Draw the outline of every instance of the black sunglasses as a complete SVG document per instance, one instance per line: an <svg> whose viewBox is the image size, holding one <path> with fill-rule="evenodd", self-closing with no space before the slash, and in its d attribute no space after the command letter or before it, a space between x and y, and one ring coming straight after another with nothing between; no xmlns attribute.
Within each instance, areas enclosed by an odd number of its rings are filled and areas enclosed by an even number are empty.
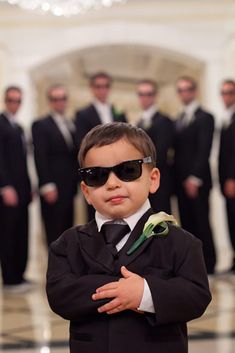
<svg viewBox="0 0 235 353"><path fill-rule="evenodd" d="M137 179L141 176L142 172L142 165L143 163L147 164L152 163L152 159L149 155L149 157L145 157L141 159L126 161L112 167L100 167L80 168L78 171L80 177L84 182L87 186L94 187L99 187L104 185L107 181L109 177L110 172L114 172L117 177L121 180L127 182L133 181Z"/></svg>
<svg viewBox="0 0 235 353"><path fill-rule="evenodd" d="M6 98L6 102L8 103L21 104L21 99Z"/></svg>
<svg viewBox="0 0 235 353"><path fill-rule="evenodd" d="M49 100L52 102L56 102L54 103L59 102L63 102L67 101L68 97L66 96L62 96L60 97L49 97Z"/></svg>
<svg viewBox="0 0 235 353"><path fill-rule="evenodd" d="M230 96L231 96L235 94L235 90L232 90L224 91L223 90L219 93L223 96L227 96L225 95Z"/></svg>
<svg viewBox="0 0 235 353"><path fill-rule="evenodd" d="M153 91L149 92L139 92L137 93L139 97L153 97L155 94L155 92L151 92Z"/></svg>

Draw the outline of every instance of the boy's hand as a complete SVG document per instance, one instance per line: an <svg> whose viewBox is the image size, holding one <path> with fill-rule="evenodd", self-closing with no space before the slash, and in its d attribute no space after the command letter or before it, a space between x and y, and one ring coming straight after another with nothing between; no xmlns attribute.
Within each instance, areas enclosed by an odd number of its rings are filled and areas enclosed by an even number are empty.
<svg viewBox="0 0 235 353"><path fill-rule="evenodd" d="M102 299L113 298L110 302L98 308L98 311L101 313L105 312L108 314L112 314L117 313L124 310L136 310L140 303L143 295L144 285L144 279L140 276L134 273L127 270L123 265L121 268L121 272L123 276L119 281L109 283L99 288L97 288L96 293L92 295L92 300L98 300Z"/></svg>

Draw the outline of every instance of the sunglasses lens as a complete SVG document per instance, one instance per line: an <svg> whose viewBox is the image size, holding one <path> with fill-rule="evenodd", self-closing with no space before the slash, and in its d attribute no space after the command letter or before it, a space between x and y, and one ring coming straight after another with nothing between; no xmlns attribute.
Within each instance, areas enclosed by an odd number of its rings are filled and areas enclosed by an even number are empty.
<svg viewBox="0 0 235 353"><path fill-rule="evenodd" d="M114 172L117 177L121 180L127 182L133 181L137 179L141 176L142 172L142 163L152 163L151 157L146 157L142 159L128 161L124 162L112 167L99 167L83 168L79 169L79 174L81 178L87 186L94 187L99 187L104 185L107 181L109 177L110 172Z"/></svg>
<svg viewBox="0 0 235 353"><path fill-rule="evenodd" d="M105 184L108 178L109 172L107 169L99 167L95 167L93 168L89 168L82 170L81 169L80 175L85 184L92 187L96 187L101 186Z"/></svg>
<svg viewBox="0 0 235 353"><path fill-rule="evenodd" d="M120 179L127 182L129 181L133 181L137 179L141 176L142 170L142 163L137 160L132 160L134 161L130 161L124 162L114 168L114 171L115 173L118 177Z"/></svg>

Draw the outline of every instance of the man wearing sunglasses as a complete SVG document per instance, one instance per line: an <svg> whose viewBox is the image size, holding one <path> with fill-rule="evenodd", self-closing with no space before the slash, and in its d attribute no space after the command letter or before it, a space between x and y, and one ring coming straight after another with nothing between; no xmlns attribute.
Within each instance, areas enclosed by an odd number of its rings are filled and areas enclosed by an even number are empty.
<svg viewBox="0 0 235 353"><path fill-rule="evenodd" d="M145 223L153 213L148 198L149 193L155 193L159 186L160 175L156 165L156 150L150 138L143 130L125 123L111 123L93 128L83 140L79 153L81 187L86 199L96 208L95 219L85 225L74 227L66 232L50 247L47 277L47 294L52 310L70 322L70 353L121 353L147 352L152 353L188 353L186 322L199 316L203 313L210 300L207 278L203 259L201 242L178 227L168 224L168 236L151 236L130 255L129 251L133 243L141 236Z"/></svg>
<svg viewBox="0 0 235 353"><path fill-rule="evenodd" d="M46 116L33 123L32 129L35 163L38 176L42 215L45 227L47 241L48 245L54 240L66 229L73 225L74 209L74 197L77 191L77 179L76 168L78 167L77 158L77 152L78 152L75 127L72 121L66 118L66 110L68 102L68 94L66 88L62 85L53 85L48 89L47 96L50 109L50 113Z"/></svg>
<svg viewBox="0 0 235 353"><path fill-rule="evenodd" d="M214 273L216 259L215 250L211 228L209 220L209 195L212 183L209 160L213 137L214 124L214 120L212 115L201 108L197 99L198 91L196 82L193 78L185 76L178 79L177 84L177 92L183 107L183 111L176 123L175 154L175 168L174 168L176 184L176 188L181 224L184 228L199 237L203 244L204 255L208 273L209 275Z"/></svg>
<svg viewBox="0 0 235 353"><path fill-rule="evenodd" d="M152 140L157 150L158 158L157 165L161 173L161 182L157 193L153 194L150 194L150 201L152 208L156 211L164 211L168 213L171 213L170 199L172 192L171 157L173 152L174 126L172 121L165 115L160 112L156 102L158 94L158 87L155 81L145 79L140 81L137 88L137 93L141 108L142 108L141 118L138 122L137 125L145 130Z"/></svg>
<svg viewBox="0 0 235 353"><path fill-rule="evenodd" d="M221 188L221 190L226 202L226 206L228 225L230 238L233 250L233 260L231 268L228 270L235 275L235 165L234 161L235 151L235 81L230 79L223 82L221 86L221 96L225 107L225 111L223 125L221 132L219 155L219 177Z"/></svg>
<svg viewBox="0 0 235 353"><path fill-rule="evenodd" d="M31 188L27 168L27 147L23 131L16 120L18 111L21 106L22 98L22 90L16 86L11 86L6 89L4 98L5 104L5 110L0 116L0 258L2 273L4 290L14 293L20 293L30 288L30 283L24 279L24 273L26 268L28 253L28 206L31 200Z"/></svg>
<svg viewBox="0 0 235 353"><path fill-rule="evenodd" d="M112 78L105 72L97 72L90 77L90 88L92 96L92 103L83 109L76 112L75 117L75 122L77 130L77 137L79 145L86 134L88 132L97 125L101 124L110 123L116 121L126 122L127 121L126 117L123 113L118 111L109 101L109 97L112 85ZM92 206L88 206L88 219L94 219L94 210Z"/></svg>

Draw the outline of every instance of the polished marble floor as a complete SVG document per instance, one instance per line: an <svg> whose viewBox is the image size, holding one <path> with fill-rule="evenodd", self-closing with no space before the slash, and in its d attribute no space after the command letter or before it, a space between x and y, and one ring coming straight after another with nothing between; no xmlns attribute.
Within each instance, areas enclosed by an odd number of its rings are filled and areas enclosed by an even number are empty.
<svg viewBox="0 0 235 353"><path fill-rule="evenodd" d="M47 251L43 240L37 202L35 202L31 208L31 218L34 220L31 223L30 256L27 270L26 277L36 283L34 289L24 294L12 295L3 292L0 284L0 353L68 353L68 323L64 320L52 313L48 306L45 294L45 275L47 263ZM235 275L221 275L210 279L210 283L213 299L206 312L202 317L189 323L189 353L235 353ZM231 261L231 246L229 243L226 229L224 225L223 206L221 202L218 198L218 191L215 190L212 194L212 212L214 233L217 252L217 271L219 272L228 267ZM82 201L78 199L78 208L81 209L80 203ZM80 218L84 220L84 215L80 214Z"/></svg>

